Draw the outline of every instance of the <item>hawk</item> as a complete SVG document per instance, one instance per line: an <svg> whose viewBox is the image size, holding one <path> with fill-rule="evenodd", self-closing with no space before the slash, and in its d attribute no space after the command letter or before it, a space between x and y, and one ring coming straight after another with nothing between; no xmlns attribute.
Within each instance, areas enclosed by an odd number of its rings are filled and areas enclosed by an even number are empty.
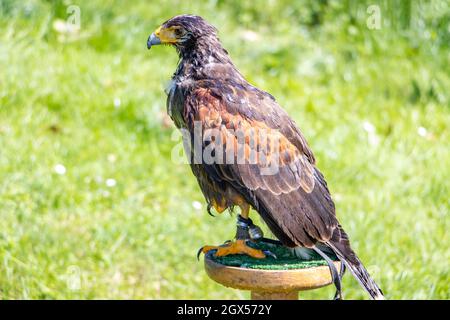
<svg viewBox="0 0 450 320"><path fill-rule="evenodd" d="M186 152L190 160L190 165L208 205L208 213L213 208L220 213L236 206L240 208L237 225L236 240L220 246L203 246L200 252L215 250L215 255L245 254L257 258L264 258L271 253L258 250L248 245L248 241L258 236L258 229L248 216L251 208L258 212L276 238L287 247L315 250L327 260L338 291L336 297L341 298L340 279L346 266L373 299L383 299L383 294L350 246L349 238L337 220L334 204L323 175L316 166L315 158L305 138L295 123L270 94L251 85L238 70L219 41L216 28L199 16L191 15L180 15L167 20L148 37L147 47L163 44L175 47L180 59L170 85L167 89L167 110L175 125L187 135ZM345 267L339 275L325 252L333 252Z"/></svg>

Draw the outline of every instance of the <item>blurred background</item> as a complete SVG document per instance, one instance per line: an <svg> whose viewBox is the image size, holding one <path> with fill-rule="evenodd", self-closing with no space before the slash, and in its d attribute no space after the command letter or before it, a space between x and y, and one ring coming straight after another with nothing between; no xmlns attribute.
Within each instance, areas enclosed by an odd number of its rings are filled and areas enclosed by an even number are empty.
<svg viewBox="0 0 450 320"><path fill-rule="evenodd" d="M249 298L249 293L225 288L209 280L195 254L202 244L219 244L235 235L235 218L225 213L215 218L208 216L200 190L188 166L171 162L171 152L180 142L166 113L164 88L175 69L178 59L174 49L167 46L146 50L146 38L164 21L180 13L199 14L214 24L237 67L251 83L273 94L300 126L316 155L318 165L326 177L336 204L338 217L351 238L353 246L389 299L450 299L449 199L450 157L450 68L450 1L325 0L281 1L112 1L22 1L0 0L0 299L104 299L171 299L175 298L218 299ZM350 275L344 278L344 296L354 300L368 297ZM302 294L305 299L330 299L335 291L331 286Z"/></svg>

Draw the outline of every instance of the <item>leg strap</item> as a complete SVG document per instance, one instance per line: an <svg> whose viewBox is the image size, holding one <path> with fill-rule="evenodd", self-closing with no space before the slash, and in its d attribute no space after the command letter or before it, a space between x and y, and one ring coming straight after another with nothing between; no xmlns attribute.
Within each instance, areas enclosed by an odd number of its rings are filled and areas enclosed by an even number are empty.
<svg viewBox="0 0 450 320"><path fill-rule="evenodd" d="M341 300L342 298L342 293L340 277L338 272L332 260L322 251L316 247L313 247L314 250L326 261L328 265L330 270L331 276L335 285L336 289L335 299L337 300ZM343 264L342 260L340 264Z"/></svg>
<svg viewBox="0 0 450 320"><path fill-rule="evenodd" d="M238 215L237 224L237 231L236 238L239 239L247 239L258 240L264 237L262 230L256 225L253 222L250 218L245 218L240 215ZM243 236L246 238L240 238L237 236Z"/></svg>

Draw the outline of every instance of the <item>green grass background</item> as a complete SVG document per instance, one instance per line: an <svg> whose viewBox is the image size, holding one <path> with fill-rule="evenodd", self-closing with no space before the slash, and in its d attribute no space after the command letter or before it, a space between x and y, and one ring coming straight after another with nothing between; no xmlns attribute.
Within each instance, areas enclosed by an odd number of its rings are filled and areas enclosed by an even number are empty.
<svg viewBox="0 0 450 320"><path fill-rule="evenodd" d="M173 138L175 130L165 116L164 86L176 68L177 56L171 47L146 48L147 37L160 23L179 13L201 14L220 30L220 37L236 65L251 83L273 94L301 127L314 151L334 197L339 219L351 238L353 246L389 299L450 299L449 251L450 108L449 1L238 1L48 1L0 1L0 298L5 299L129 299L179 298L216 299L249 298L248 292L227 289L209 280L194 254L203 244L218 244L234 235L235 219L226 213L215 218L208 217L202 196L188 166L171 162L171 151L180 141ZM81 30L68 35L61 27L69 17L67 7L73 3L81 9ZM349 274L344 278L344 293L347 298L360 299L368 297ZM377 4L381 10L381 30L370 30L366 24L368 4ZM334 291L332 286L302 294L307 299L330 299ZM64 175L54 172L59 163L67 169Z"/></svg>

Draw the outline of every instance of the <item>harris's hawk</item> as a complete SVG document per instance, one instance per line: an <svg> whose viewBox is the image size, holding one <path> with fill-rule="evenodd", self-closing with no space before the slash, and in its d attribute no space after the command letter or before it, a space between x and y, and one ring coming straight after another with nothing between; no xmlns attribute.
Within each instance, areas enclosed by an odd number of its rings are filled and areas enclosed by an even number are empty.
<svg viewBox="0 0 450 320"><path fill-rule="evenodd" d="M155 45L166 44L174 46L179 54L180 60L167 91L167 109L176 126L188 134L187 154L190 159L191 168L208 203L208 211L213 207L218 213L238 205L242 211L238 217L236 241L220 246L204 246L201 251L216 250L215 255L220 256L232 254L246 254L256 258L265 258L266 253L248 246L247 241L252 238L252 231L257 230L249 217L250 207L258 212L271 231L285 246L313 249L326 258L324 251L329 250L335 254L374 299L383 299L383 293L372 279L350 246L348 237L337 219L333 202L324 177L316 166L315 158L303 135L294 122L270 94L248 83L232 62L228 54L219 41L216 29L201 17L192 15L179 15L165 22L149 37L147 43L148 49ZM340 295L340 284L338 280L337 285ZM337 273L334 268L334 280Z"/></svg>

